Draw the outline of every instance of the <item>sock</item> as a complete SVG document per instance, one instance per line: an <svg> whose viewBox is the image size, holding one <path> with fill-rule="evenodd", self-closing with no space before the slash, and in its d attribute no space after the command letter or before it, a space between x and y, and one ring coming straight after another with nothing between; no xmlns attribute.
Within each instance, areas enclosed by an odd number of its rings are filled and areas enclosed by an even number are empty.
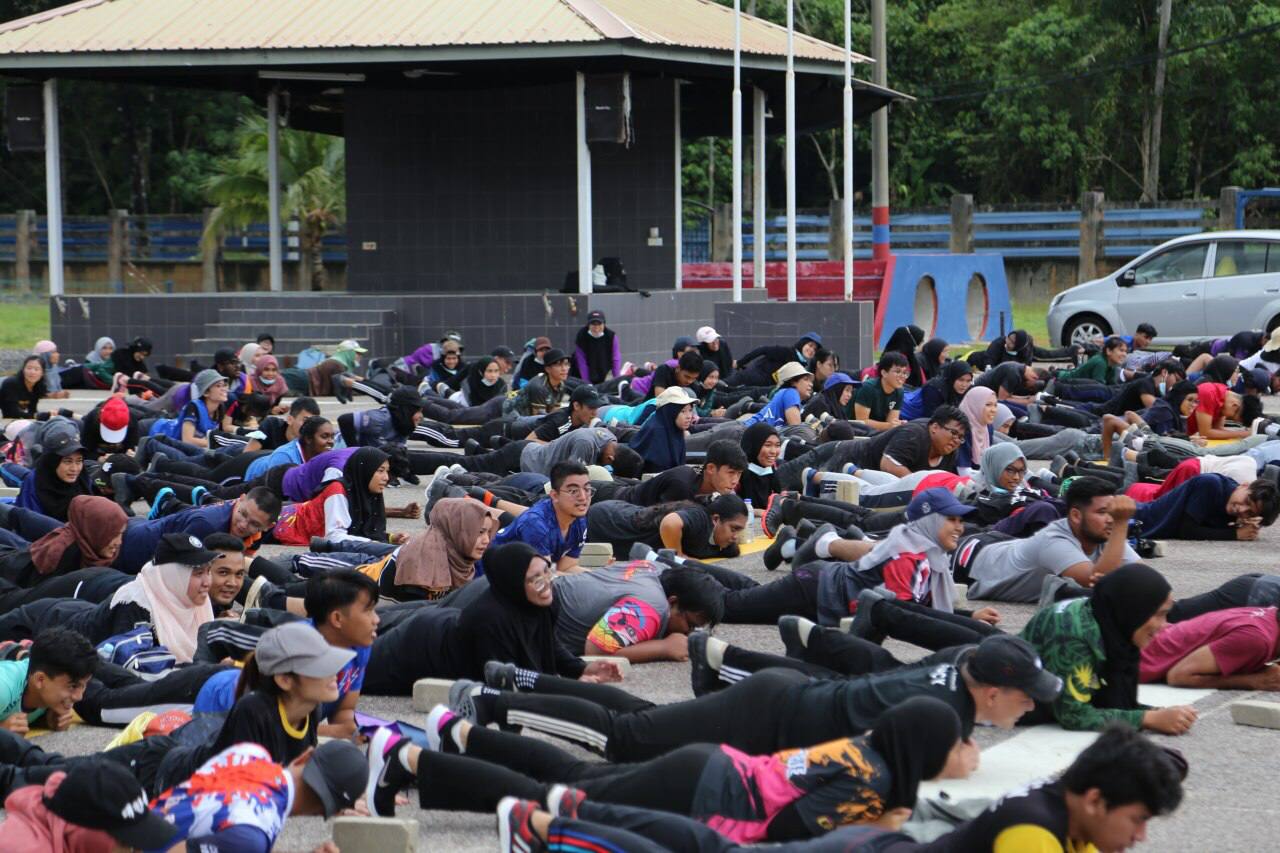
<svg viewBox="0 0 1280 853"><path fill-rule="evenodd" d="M794 556L796 549L796 543L794 537L783 544L780 550L781 555L784 560L791 560Z"/></svg>
<svg viewBox="0 0 1280 853"><path fill-rule="evenodd" d="M540 673L536 671L517 667L515 670L515 684L517 689L522 690L535 690Z"/></svg>
<svg viewBox="0 0 1280 853"><path fill-rule="evenodd" d="M466 494L471 497L482 502L486 506L493 507L499 499L494 494L480 486L466 488Z"/></svg>
<svg viewBox="0 0 1280 853"><path fill-rule="evenodd" d="M812 632L817 627L815 622L803 618L797 620L798 635L801 645L807 648L807 644Z"/></svg>
<svg viewBox="0 0 1280 853"><path fill-rule="evenodd" d="M728 647L729 643L714 637L708 637L706 645L706 653L708 664L715 670L720 670L723 664L724 654Z"/></svg>
<svg viewBox="0 0 1280 853"><path fill-rule="evenodd" d="M829 548L830 544L839 539L839 534L833 531L825 534L819 538L815 544L815 554L822 559L831 559L831 554Z"/></svg>
<svg viewBox="0 0 1280 853"><path fill-rule="evenodd" d="M411 774L414 772L409 765L408 752L408 748L412 743L406 738L401 741L394 747L397 760L404 769ZM457 716L450 716L448 725L457 721Z"/></svg>

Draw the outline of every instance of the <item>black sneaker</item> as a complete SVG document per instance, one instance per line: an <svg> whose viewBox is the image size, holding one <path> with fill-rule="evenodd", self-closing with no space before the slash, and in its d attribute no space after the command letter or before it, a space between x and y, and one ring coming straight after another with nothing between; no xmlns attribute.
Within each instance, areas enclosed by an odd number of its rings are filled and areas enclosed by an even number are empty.
<svg viewBox="0 0 1280 853"><path fill-rule="evenodd" d="M778 618L777 625L780 637L784 645L787 657L795 659L802 659L806 647L801 638L800 628L802 623L811 621L796 615L785 615Z"/></svg>
<svg viewBox="0 0 1280 853"><path fill-rule="evenodd" d="M517 688L515 675L516 669L515 664L491 660L484 665L484 681L486 686L495 689L515 692Z"/></svg>
<svg viewBox="0 0 1280 853"><path fill-rule="evenodd" d="M774 539L763 555L763 561L767 570L774 571L785 559L782 554L783 547L797 538L795 528L785 525L778 530Z"/></svg>
<svg viewBox="0 0 1280 853"><path fill-rule="evenodd" d="M126 515L132 517L134 513L131 507L134 497L128 483L128 474L122 473L112 473L109 478L113 494L113 500L125 511Z"/></svg>
<svg viewBox="0 0 1280 853"><path fill-rule="evenodd" d="M817 523L809 519L801 519L795 526L795 531L797 540L802 542L810 537L818 527Z"/></svg>
<svg viewBox="0 0 1280 853"><path fill-rule="evenodd" d="M883 597L876 589L866 589L859 593L857 601L857 608L851 624L848 633L859 638L873 640L876 633L873 622L873 609L879 604Z"/></svg>
<svg viewBox="0 0 1280 853"><path fill-rule="evenodd" d="M816 545L820 538L830 533L836 533L834 524L826 523L817 528L802 544L798 546L792 561L792 567L801 566L814 561L820 559L816 553Z"/></svg>
<svg viewBox="0 0 1280 853"><path fill-rule="evenodd" d="M465 456L476 456L488 452L484 446L474 439L467 439L463 446Z"/></svg>
<svg viewBox="0 0 1280 853"><path fill-rule="evenodd" d="M366 804L373 817L394 817L396 810L396 797L400 791L413 785L416 780L414 775L406 769L400 759L400 752L411 743L406 739L395 740L401 736L387 728L380 728L370 741L367 753L369 768L368 781L366 789Z"/></svg>
<svg viewBox="0 0 1280 853"><path fill-rule="evenodd" d="M631 561L652 561L657 559L657 555L648 544L641 542L635 542L632 546L628 556Z"/></svg>
<svg viewBox="0 0 1280 853"><path fill-rule="evenodd" d="M329 553L331 549L331 543L323 537L319 536L314 536L310 538L309 549L312 553Z"/></svg>
<svg viewBox="0 0 1280 853"><path fill-rule="evenodd" d="M711 666L707 658L707 641L710 635L704 630L695 630L688 635L688 655L691 666L691 686L695 697L714 692L721 687L718 671Z"/></svg>

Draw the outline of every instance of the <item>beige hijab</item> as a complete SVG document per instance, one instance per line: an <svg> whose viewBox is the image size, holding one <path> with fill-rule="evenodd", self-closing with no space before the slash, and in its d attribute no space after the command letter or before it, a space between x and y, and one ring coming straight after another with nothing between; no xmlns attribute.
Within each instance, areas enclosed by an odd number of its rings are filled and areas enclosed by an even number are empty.
<svg viewBox="0 0 1280 853"><path fill-rule="evenodd" d="M475 577L475 560L470 556L476 540L487 527L496 533L500 512L470 498L447 498L437 502L430 515L428 529L415 535L401 547L396 562L395 584L403 586L416 586L433 590L456 588L466 584Z"/></svg>
<svg viewBox="0 0 1280 853"><path fill-rule="evenodd" d="M129 603L137 604L150 612L157 637L157 642L168 648L179 663L191 663L196 650L198 627L214 618L210 599L197 607L186 594L193 567L174 563L157 565L150 561L142 569L136 579L118 589L112 598L111 607Z"/></svg>

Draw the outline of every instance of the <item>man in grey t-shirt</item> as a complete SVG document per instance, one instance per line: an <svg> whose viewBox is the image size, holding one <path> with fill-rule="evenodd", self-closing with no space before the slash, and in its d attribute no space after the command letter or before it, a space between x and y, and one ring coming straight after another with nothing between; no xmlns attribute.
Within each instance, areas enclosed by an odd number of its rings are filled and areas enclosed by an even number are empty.
<svg viewBox="0 0 1280 853"><path fill-rule="evenodd" d="M990 543L980 549L966 566L966 543L962 542L957 552L958 577L967 572L969 579L968 598L1033 603L1038 600L1044 578L1051 575L1066 577L1087 588L1101 576L1127 563L1140 561L1139 556L1127 545L1128 523L1136 507L1131 499L1113 494L1110 485L1100 479L1085 476L1073 480L1066 493L1067 517L1051 523L1028 538Z"/></svg>

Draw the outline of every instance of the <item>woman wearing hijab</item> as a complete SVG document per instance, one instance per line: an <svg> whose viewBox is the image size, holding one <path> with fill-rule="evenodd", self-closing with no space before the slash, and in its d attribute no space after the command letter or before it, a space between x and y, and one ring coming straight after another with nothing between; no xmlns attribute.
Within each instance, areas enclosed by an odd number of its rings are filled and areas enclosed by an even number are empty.
<svg viewBox="0 0 1280 853"><path fill-rule="evenodd" d="M597 309L588 313L587 324L578 331L575 340L575 348L571 364L573 375L592 385L597 385L606 381L611 374L617 378L621 370L621 357L619 343L613 330L607 328L605 314Z"/></svg>
<svg viewBox="0 0 1280 853"><path fill-rule="evenodd" d="M959 406L960 402L973 384L973 368L967 361L957 360L949 362L931 379L918 389L905 394L901 410L901 419L905 421L931 417L934 411L941 405Z"/></svg>
<svg viewBox="0 0 1280 853"><path fill-rule="evenodd" d="M430 388L442 397L446 397L459 390L466 375L466 365L462 358L461 346L455 341L447 340L442 344L440 356L432 365L426 381Z"/></svg>
<svg viewBox="0 0 1280 853"><path fill-rule="evenodd" d="M813 395L805 406L802 415L806 419L812 416L819 417L827 415L837 420L849 421L852 413L852 401L856 383L847 373L837 372L828 377L825 381L821 392Z"/></svg>
<svg viewBox="0 0 1280 853"><path fill-rule="evenodd" d="M693 421L695 399L688 390L677 386L666 389L655 400L656 409L629 443L630 447L644 457L644 472L659 473L684 464L686 455L685 441L687 432Z"/></svg>
<svg viewBox="0 0 1280 853"><path fill-rule="evenodd" d="M46 448L37 460L34 469L23 481L16 500L18 506L64 522L68 520L69 505L74 498L94 494L92 480L84 469L83 449L77 441L69 436L60 436L56 443Z"/></svg>
<svg viewBox="0 0 1280 853"><path fill-rule="evenodd" d="M30 355L25 358L20 368L13 374L5 378L0 385L0 417L18 419L35 419L39 401L49 396L46 374L43 362L38 355Z"/></svg>
<svg viewBox="0 0 1280 853"><path fill-rule="evenodd" d="M916 325L909 325L896 328L883 348L883 352L895 351L900 353L906 358L911 371L907 379L906 384L913 387L921 387L927 379L917 357L916 350L925 340L925 331Z"/></svg>
<svg viewBox="0 0 1280 853"><path fill-rule="evenodd" d="M960 474L967 475L979 467L983 455L992 442L992 426L997 416L998 402L995 391L982 386L973 386L962 398L959 407L964 416L968 426L968 436L957 452L956 465Z"/></svg>
<svg viewBox="0 0 1280 853"><path fill-rule="evenodd" d="M350 456L344 464L342 479L329 482L318 494L305 502L288 505L282 510L274 529L274 537L280 544L309 546L313 536L329 542L332 549L381 556L391 552L405 538L404 534L387 534L383 494L390 477L390 463L386 453L374 447L362 447Z"/></svg>
<svg viewBox="0 0 1280 853"><path fill-rule="evenodd" d="M288 410L281 403L281 399L289 390L285 381L281 376L278 359L274 355L268 354L262 354L256 358L256 375L252 378L257 392L267 397L272 407L274 414L282 414Z"/></svg>
<svg viewBox="0 0 1280 853"><path fill-rule="evenodd" d="M149 338L138 336L133 339L125 346L114 350L111 357L112 375L107 380L114 383L115 374L123 375L122 388L112 390L124 390L133 395L143 395L149 392L155 395L162 395L173 384L167 380L151 377L145 360L152 354L153 345Z"/></svg>
<svg viewBox="0 0 1280 853"><path fill-rule="evenodd" d="M1061 677L1065 689L1050 708L1041 710L1040 718L1048 711L1067 730L1099 730L1115 720L1166 734L1183 734L1196 719L1196 711L1188 706L1151 709L1139 704L1137 693L1141 652L1167 624L1167 615L1173 603L1170 584L1155 570L1141 563L1131 563L1112 571L1094 585L1090 595L1043 608L1035 614L1020 634L1038 650L1045 669Z"/></svg>
<svg viewBox="0 0 1280 853"><path fill-rule="evenodd" d="M756 348L740 359L738 368L727 382L732 386L771 386L774 381L773 375L787 363L794 361L798 362L808 370L809 363L822 345L822 338L817 332L808 332L791 347L783 346L764 346Z"/></svg>
<svg viewBox="0 0 1280 853"><path fill-rule="evenodd" d="M39 357L45 369L45 377L49 398L62 399L70 396L70 391L65 389L72 387L83 387L83 372L77 365L66 369L66 376L63 375L63 368L59 368L60 356L56 343L50 340L40 340L33 346L33 354Z"/></svg>
<svg viewBox="0 0 1280 853"><path fill-rule="evenodd" d="M403 447L423 418L423 400L413 388L402 386L393 391L381 408L365 409L340 415L336 421L347 446L366 446L381 447L391 445Z"/></svg>
<svg viewBox="0 0 1280 853"><path fill-rule="evenodd" d="M500 512L475 500L464 498L447 498L437 501L430 514L429 527L411 535L400 548L378 562L360 567L361 572L377 579L389 601L435 600L471 582L476 576L475 565L483 556L499 526Z"/></svg>
<svg viewBox="0 0 1280 853"><path fill-rule="evenodd" d="M506 382L502 378L501 367L495 359L488 355L475 361L469 366L461 388L461 396L458 401L468 407L480 406L497 397L505 397L507 390Z"/></svg>
<svg viewBox="0 0 1280 853"><path fill-rule="evenodd" d="M107 497L79 496L70 500L65 524L33 542L25 549L0 551L0 578L19 587L29 587L44 578L68 573L84 568L108 566L113 562L119 549L128 519L121 507Z"/></svg>
<svg viewBox="0 0 1280 853"><path fill-rule="evenodd" d="M937 376L948 362L946 352L949 345L945 339L935 337L924 343L919 352L917 359L926 381L931 380Z"/></svg>
<svg viewBox="0 0 1280 853"><path fill-rule="evenodd" d="M921 696L894 706L868 734L754 757L725 744L689 744L642 763L612 766L587 763L548 742L474 726L440 706L428 715L428 738L454 748L430 752L400 740L373 765L371 811L380 817L393 814L398 790L417 785L421 808L492 812L504 795L540 802L556 800L557 783L574 785L568 796L691 816L739 845L816 838L839 826L874 823L895 812L908 812L914 807L920 784L959 764L950 761L961 745L961 722L955 710L938 699ZM389 729L374 736L372 749L393 742Z"/></svg>

